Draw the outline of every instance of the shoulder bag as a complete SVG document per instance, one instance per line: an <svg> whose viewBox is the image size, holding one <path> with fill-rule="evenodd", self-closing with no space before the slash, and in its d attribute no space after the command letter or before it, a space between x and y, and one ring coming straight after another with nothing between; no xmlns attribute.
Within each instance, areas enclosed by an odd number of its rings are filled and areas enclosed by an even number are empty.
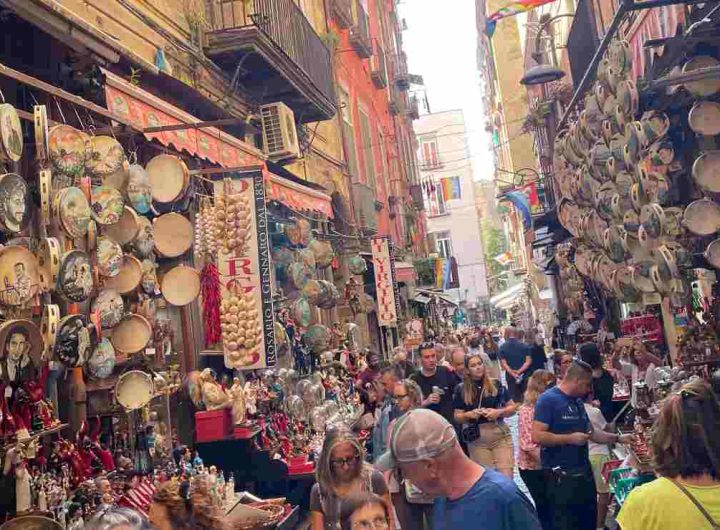
<svg viewBox="0 0 720 530"><path fill-rule="evenodd" d="M480 439L480 427L478 421L472 421L467 423L462 424L460 433L462 440L465 444L476 442ZM482 405L482 401L484 393L484 387L481 391L477 406L478 409Z"/></svg>
<svg viewBox="0 0 720 530"><path fill-rule="evenodd" d="M696 498L691 494L689 490L678 481L670 479L671 482L677 486L680 490L698 509L704 517L710 524L713 530L720 530L720 526L711 516L708 512Z"/></svg>

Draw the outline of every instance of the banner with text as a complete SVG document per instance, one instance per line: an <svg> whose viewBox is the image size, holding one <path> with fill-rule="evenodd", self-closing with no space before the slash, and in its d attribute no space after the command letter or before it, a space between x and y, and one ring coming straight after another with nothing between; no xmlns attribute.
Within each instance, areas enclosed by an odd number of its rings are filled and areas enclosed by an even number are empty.
<svg viewBox="0 0 720 530"><path fill-rule="evenodd" d="M372 238L371 243L377 297L378 315L378 322L380 326L386 326L393 327L397 326L398 315L396 295L396 285L394 275L394 266L391 254L390 243L388 236Z"/></svg>

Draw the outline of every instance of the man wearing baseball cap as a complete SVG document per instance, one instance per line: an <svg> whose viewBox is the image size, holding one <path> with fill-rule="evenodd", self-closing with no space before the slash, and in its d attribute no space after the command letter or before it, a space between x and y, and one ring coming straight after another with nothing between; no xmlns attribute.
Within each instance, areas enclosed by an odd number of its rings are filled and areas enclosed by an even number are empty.
<svg viewBox="0 0 720 530"><path fill-rule="evenodd" d="M512 481L494 470L486 469L468 458L461 449L453 426L441 416L428 409L413 409L397 420L390 435L389 450L376 461L376 466L385 470L399 467L403 478L409 481L427 495L436 496L434 508L433 530L542 530L535 511L529 500Z"/></svg>

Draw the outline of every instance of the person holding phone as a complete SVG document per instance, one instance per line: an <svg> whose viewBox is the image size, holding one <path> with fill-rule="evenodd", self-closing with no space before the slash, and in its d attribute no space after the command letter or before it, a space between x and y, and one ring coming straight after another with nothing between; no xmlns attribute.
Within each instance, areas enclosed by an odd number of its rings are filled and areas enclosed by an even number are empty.
<svg viewBox="0 0 720 530"><path fill-rule="evenodd" d="M514 455L512 435L502 419L515 413L516 405L500 382L489 377L487 369L480 354L472 354L466 357L466 367L464 379L455 389L453 396L454 420L461 425L461 435L467 444L470 458L484 467L494 469L508 477L513 478Z"/></svg>
<svg viewBox="0 0 720 530"><path fill-rule="evenodd" d="M419 352L421 369L409 377L420 386L424 397L421 406L434 411L441 415L451 423L453 422L453 415L452 394L453 390L460 380L454 373L447 368L438 365L436 345L430 341L419 345Z"/></svg>

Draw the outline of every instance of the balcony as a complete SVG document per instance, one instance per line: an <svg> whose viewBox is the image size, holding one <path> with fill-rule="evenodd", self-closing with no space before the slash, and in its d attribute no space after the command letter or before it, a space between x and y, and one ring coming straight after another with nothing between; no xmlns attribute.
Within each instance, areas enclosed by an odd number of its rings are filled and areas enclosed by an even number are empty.
<svg viewBox="0 0 720 530"><path fill-rule="evenodd" d="M406 56L404 52L400 52L396 58L394 72L394 82L397 89L404 91L410 90L410 77L408 73L407 66Z"/></svg>
<svg viewBox="0 0 720 530"><path fill-rule="evenodd" d="M332 15L340 29L347 29L351 27L353 23L352 0L331 0L331 5Z"/></svg>
<svg viewBox="0 0 720 530"><path fill-rule="evenodd" d="M405 99L403 94L396 89L392 89L391 92L389 106L390 113L394 116L405 114L406 110L406 104Z"/></svg>
<svg viewBox="0 0 720 530"><path fill-rule="evenodd" d="M377 233L377 215L375 195L375 191L370 187L361 183L353 183L353 197L357 221L362 232L367 234Z"/></svg>
<svg viewBox="0 0 720 530"><path fill-rule="evenodd" d="M387 75L385 54L381 46L376 42L375 51L371 59L371 78L376 88L381 89L387 87Z"/></svg>
<svg viewBox="0 0 720 530"><path fill-rule="evenodd" d="M369 27L369 19L367 14L358 0L354 0L355 6L355 13L354 22L350 29L350 44L356 52L362 58L370 58L373 52L372 47L372 42Z"/></svg>
<svg viewBox="0 0 720 530"><path fill-rule="evenodd" d="M418 210L424 210L424 202L423 198L422 189L420 185L410 185L410 194L412 201L413 206Z"/></svg>
<svg viewBox="0 0 720 530"><path fill-rule="evenodd" d="M410 96L408 106L406 112L406 116L413 120L419 119L419 104L418 100L416 96Z"/></svg>
<svg viewBox="0 0 720 530"><path fill-rule="evenodd" d="M282 101L294 111L296 119L301 123L325 120L334 117L335 107L331 54L302 12L292 0L214 0L209 6L209 20L210 30L206 32L204 52L245 90L258 98L261 104Z"/></svg>

